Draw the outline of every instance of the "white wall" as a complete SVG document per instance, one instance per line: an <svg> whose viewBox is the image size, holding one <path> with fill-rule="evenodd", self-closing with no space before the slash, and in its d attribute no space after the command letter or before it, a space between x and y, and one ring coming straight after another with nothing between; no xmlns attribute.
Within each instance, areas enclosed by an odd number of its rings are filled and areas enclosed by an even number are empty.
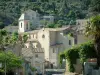
<svg viewBox="0 0 100 75"><path fill-rule="evenodd" d="M22 21L19 21L19 31L17 32L25 32L24 28L25 29L24 23L23 19ZM22 23L22 28L21 26Z"/></svg>
<svg viewBox="0 0 100 75"><path fill-rule="evenodd" d="M50 41L49 38L49 31L47 30L40 30L38 33L38 40L40 43L42 48L44 48L45 55L45 59L49 61L49 55L50 57L49 50ZM43 37L44 35L44 39Z"/></svg>

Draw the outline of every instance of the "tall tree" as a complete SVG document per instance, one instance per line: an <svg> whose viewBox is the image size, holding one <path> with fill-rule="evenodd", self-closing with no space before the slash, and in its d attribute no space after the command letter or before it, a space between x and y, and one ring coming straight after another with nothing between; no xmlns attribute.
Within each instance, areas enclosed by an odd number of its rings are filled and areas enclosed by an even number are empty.
<svg viewBox="0 0 100 75"><path fill-rule="evenodd" d="M2 64L2 68L0 68L0 72L5 72L4 68L5 70L5 59L6 61L6 68L7 72L12 71L14 69L23 67L22 66L22 62L21 58L17 56L11 52L6 52L6 55L5 52L1 51L0 52L0 61Z"/></svg>
<svg viewBox="0 0 100 75"><path fill-rule="evenodd" d="M5 50L5 48L10 47L8 46L15 48L13 47L17 44L21 44L19 45L23 46L25 42L26 42L28 37L27 36L25 33L22 37L16 32L12 34L9 33L5 30L0 30L0 50ZM22 40L22 38L23 38L23 39Z"/></svg>
<svg viewBox="0 0 100 75"><path fill-rule="evenodd" d="M86 26L85 34L88 36L93 36L95 45L95 49L97 54L97 63L100 68L100 15L95 15L97 16L93 16L90 20Z"/></svg>
<svg viewBox="0 0 100 75"><path fill-rule="evenodd" d="M96 13L100 13L100 0L91 0L90 9L91 12Z"/></svg>
<svg viewBox="0 0 100 75"><path fill-rule="evenodd" d="M59 13L60 16L64 16L69 12L69 8L67 4L67 1L65 0L60 0L62 1L61 4L60 10Z"/></svg>

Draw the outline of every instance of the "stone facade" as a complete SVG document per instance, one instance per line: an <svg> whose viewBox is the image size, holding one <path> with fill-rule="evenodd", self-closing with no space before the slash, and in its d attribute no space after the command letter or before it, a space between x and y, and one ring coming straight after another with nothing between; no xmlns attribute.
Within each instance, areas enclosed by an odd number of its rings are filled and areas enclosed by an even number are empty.
<svg viewBox="0 0 100 75"><path fill-rule="evenodd" d="M32 47L35 49L41 48L42 49L43 47L44 51L44 55L45 61L49 61L53 66L55 68L57 68L59 66L58 55L59 53L64 51L65 49L70 48L73 44L74 46L74 37L68 37L67 33L67 29L69 28L55 28L57 29L50 28L46 28L44 29L43 27L43 29L31 31L26 32L22 33L19 33L19 35L22 35L26 33L28 35L28 39L26 43L25 42L25 46L26 50L28 48L30 48L29 43L31 42L32 43Z"/></svg>
<svg viewBox="0 0 100 75"><path fill-rule="evenodd" d="M86 38L83 34L77 33L78 32L71 27L70 26L62 28L42 28L38 30L32 30L34 31L26 30L25 27L27 25L23 25L21 28L21 24L20 24L22 20L20 20L19 23L19 30L22 30L20 31L19 31L19 35L24 36L22 35L26 34L28 35L28 39L26 43L25 44L24 49L23 47L22 51L23 49L28 51L31 53L25 52L29 54L25 55L24 56L24 57L26 56L30 57L32 56L35 58L33 59L32 59L31 64L33 67L36 60L34 60L36 57L34 56L35 54L34 50L36 49L39 50L38 49L42 50L43 48L43 52L42 52L40 58L39 56L39 60L36 62L49 62L49 65L53 67L48 67L51 68L59 68L59 62L58 57L59 53L63 52L64 50L72 47L72 46L86 42L86 41L90 39L87 38L86 40ZM69 33L73 33L73 36L68 36ZM28 28L30 29L30 23ZM32 51L33 49L33 52L30 52L30 50ZM31 48L30 45L30 41L31 43ZM22 52L22 54L25 54L25 53ZM37 67L36 64L35 66ZM40 52L36 52L38 53ZM40 54L37 54L39 55L40 55Z"/></svg>

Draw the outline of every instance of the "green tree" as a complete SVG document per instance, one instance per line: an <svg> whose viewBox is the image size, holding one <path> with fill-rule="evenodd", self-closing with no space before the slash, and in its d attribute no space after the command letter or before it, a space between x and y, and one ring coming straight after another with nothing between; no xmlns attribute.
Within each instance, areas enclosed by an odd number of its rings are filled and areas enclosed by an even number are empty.
<svg viewBox="0 0 100 75"><path fill-rule="evenodd" d="M100 66L100 15L96 15L96 16L91 17L87 25L86 26L85 33L87 36L91 36L94 37L95 48L97 55L97 61L99 68Z"/></svg>
<svg viewBox="0 0 100 75"><path fill-rule="evenodd" d="M85 63L87 59L92 58L96 58L97 57L96 52L95 50L93 41L88 41L88 42L75 46L74 46L71 48L64 51L64 52L59 54L59 61L61 65L63 61L61 60L66 59L67 59L68 63L68 67L70 72L74 72L75 71L74 64L76 64L76 60L79 59L80 59L80 61L83 65L84 61Z"/></svg>
<svg viewBox="0 0 100 75"><path fill-rule="evenodd" d="M49 24L45 27L50 28L55 28L55 24Z"/></svg>
<svg viewBox="0 0 100 75"><path fill-rule="evenodd" d="M57 24L62 25L64 25L64 23L65 25L64 20L58 20Z"/></svg>
<svg viewBox="0 0 100 75"><path fill-rule="evenodd" d="M76 19L76 16L74 11L72 10L71 9L67 15L68 18L72 18L70 19L72 20Z"/></svg>
<svg viewBox="0 0 100 75"><path fill-rule="evenodd" d="M0 50L5 50L6 47L10 46L14 48L15 45L16 47L16 44L20 44L20 46L23 46L25 42L26 42L28 37L27 34L23 34L23 36L21 36L16 32L15 32L12 34L9 33L5 30L0 30Z"/></svg>
<svg viewBox="0 0 100 75"><path fill-rule="evenodd" d="M96 13L100 13L100 0L91 0L90 9L91 12Z"/></svg>
<svg viewBox="0 0 100 75"><path fill-rule="evenodd" d="M10 71L17 68L21 68L22 66L22 62L21 58L17 56L11 52L6 52L6 53L2 51L0 53L0 63L2 63L2 68L0 68L0 72L4 72L5 66L5 60L6 62L6 69L8 73Z"/></svg>
<svg viewBox="0 0 100 75"><path fill-rule="evenodd" d="M4 24L4 23L0 21L0 29L3 29L5 25Z"/></svg>

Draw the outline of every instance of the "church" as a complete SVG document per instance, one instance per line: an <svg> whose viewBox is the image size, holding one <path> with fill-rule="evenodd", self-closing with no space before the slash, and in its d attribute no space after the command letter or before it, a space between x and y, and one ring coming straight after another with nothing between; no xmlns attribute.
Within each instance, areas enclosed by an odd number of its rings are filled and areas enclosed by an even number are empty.
<svg viewBox="0 0 100 75"><path fill-rule="evenodd" d="M23 56L25 60L29 61L32 67L35 67L38 71L39 72L43 73L44 71L44 69L55 69L60 68L59 63L58 55L66 49L70 48L75 45L85 42L87 39L81 34L77 35L78 33L73 29L74 28L70 26L59 28L42 28L35 30L31 30L31 25L33 25L35 27L40 25L39 18L35 16L38 16L39 15L38 13L31 10L29 11L25 11L27 12L23 13L19 19L19 24L18 31L19 35L24 36L22 35L27 34L28 38L27 42L25 44L24 48L22 48L21 53L22 51L22 56ZM70 36L67 34L72 33L73 35L74 36Z"/></svg>

